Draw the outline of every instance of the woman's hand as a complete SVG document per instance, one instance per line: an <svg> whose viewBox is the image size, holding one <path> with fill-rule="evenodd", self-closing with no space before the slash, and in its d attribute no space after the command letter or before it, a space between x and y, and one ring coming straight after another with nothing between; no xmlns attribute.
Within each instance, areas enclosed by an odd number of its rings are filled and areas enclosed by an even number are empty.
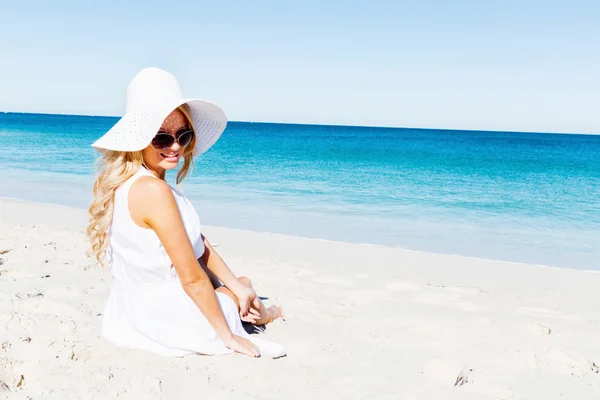
<svg viewBox="0 0 600 400"><path fill-rule="evenodd" d="M224 342L225 346L239 353L253 357L260 357L260 351L253 343L246 339L236 335L232 335L227 339L222 341Z"/></svg>
<svg viewBox="0 0 600 400"><path fill-rule="evenodd" d="M238 299L240 307L240 316L243 321L252 323L259 319L260 315L258 311L260 309L260 305L259 298L254 290L254 289L241 285L234 290L236 291L232 290L233 293Z"/></svg>

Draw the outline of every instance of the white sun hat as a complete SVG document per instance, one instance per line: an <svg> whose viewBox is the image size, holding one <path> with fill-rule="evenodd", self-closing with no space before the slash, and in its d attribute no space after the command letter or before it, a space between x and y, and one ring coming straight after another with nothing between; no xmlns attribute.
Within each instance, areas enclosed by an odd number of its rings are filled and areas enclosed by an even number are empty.
<svg viewBox="0 0 600 400"><path fill-rule="evenodd" d="M165 118L175 109L183 104L187 104L191 113L196 137L196 144L193 154L198 155L207 151L218 139L227 125L227 119L222 109L216 105L205 100L184 98L176 78L170 73L158 68L150 67L142 70L134 76L127 88L126 113L108 132L91 145L98 150L131 151L137 151L142 150L148 146L160 128Z"/></svg>

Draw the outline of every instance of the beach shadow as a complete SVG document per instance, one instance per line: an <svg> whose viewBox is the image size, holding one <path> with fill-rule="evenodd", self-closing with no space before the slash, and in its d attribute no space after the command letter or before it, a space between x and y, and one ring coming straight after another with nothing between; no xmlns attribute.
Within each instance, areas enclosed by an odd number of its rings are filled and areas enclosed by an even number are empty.
<svg viewBox="0 0 600 400"><path fill-rule="evenodd" d="M243 328L244 328L247 333L251 335L264 333L266 330L266 326L264 325L254 325L242 321Z"/></svg>

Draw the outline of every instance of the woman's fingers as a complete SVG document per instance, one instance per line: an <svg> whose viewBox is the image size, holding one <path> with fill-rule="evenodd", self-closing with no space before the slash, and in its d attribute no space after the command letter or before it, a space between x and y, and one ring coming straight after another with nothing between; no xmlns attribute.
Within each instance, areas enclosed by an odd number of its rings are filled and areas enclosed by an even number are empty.
<svg viewBox="0 0 600 400"><path fill-rule="evenodd" d="M253 323L259 320L261 316L259 311L251 307L246 315L240 315L242 321L250 323Z"/></svg>
<svg viewBox="0 0 600 400"><path fill-rule="evenodd" d="M241 344L240 345L240 352L244 354L249 356L256 357L260 356L260 352L259 350L253 343L248 340L241 337L236 337L236 341Z"/></svg>
<svg viewBox="0 0 600 400"><path fill-rule="evenodd" d="M250 314L251 314L257 317L260 317L260 312L257 310L253 308L250 308L249 313Z"/></svg>
<svg viewBox="0 0 600 400"><path fill-rule="evenodd" d="M240 305L240 317L244 317L248 314L250 309L251 309L250 304L246 301L244 301L240 299L239 303Z"/></svg>
<svg viewBox="0 0 600 400"><path fill-rule="evenodd" d="M233 350L238 353L239 353L253 357L257 357L260 356L260 352L258 348L254 344L248 340L234 334L229 341L223 343L228 347Z"/></svg>
<svg viewBox="0 0 600 400"><path fill-rule="evenodd" d="M257 316L252 314L248 314L247 316L241 318L242 321L250 323L253 323L259 320L260 316Z"/></svg>

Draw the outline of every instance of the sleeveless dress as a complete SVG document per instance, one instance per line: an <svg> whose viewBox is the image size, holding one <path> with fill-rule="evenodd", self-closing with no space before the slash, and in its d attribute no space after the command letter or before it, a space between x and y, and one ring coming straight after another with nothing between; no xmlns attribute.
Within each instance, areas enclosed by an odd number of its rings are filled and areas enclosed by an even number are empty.
<svg viewBox="0 0 600 400"><path fill-rule="evenodd" d="M223 343L191 298L185 293L170 259L155 232L138 226L131 218L128 205L128 192L133 183L142 176L156 177L142 166L136 173L117 189L115 194L113 219L108 232L109 238L107 257L113 276L113 280L102 321L102 335L117 346L145 350L168 356L178 357L193 354L217 355L232 353ZM249 339L258 347L263 357L279 357L285 354L284 346L252 337L244 330L235 303L227 295L215 292L226 320L233 334ZM200 258L204 252L200 221L195 209L187 198L176 189L171 188L176 201L187 233L194 250L196 258Z"/></svg>

